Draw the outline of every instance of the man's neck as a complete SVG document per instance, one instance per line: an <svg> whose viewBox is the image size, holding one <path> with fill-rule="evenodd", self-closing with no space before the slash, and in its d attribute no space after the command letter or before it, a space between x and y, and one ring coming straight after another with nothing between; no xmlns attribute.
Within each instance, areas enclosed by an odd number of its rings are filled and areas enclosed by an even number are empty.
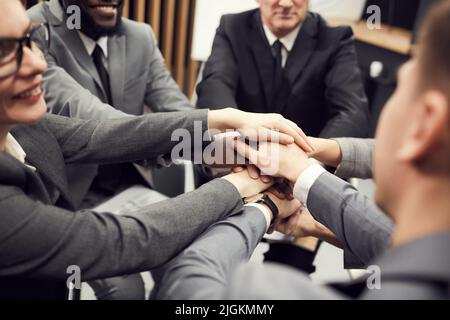
<svg viewBox="0 0 450 320"><path fill-rule="evenodd" d="M401 197L392 210L395 217L396 227L391 242L392 246L400 246L413 241L435 234L446 232L450 232L450 214L449 210L450 206L450 184L447 176L446 177L434 178L411 180L411 185L403 190Z"/></svg>
<svg viewBox="0 0 450 320"><path fill-rule="evenodd" d="M279 31L277 30L273 30L267 25L268 28L273 35L279 39L281 39L287 36L291 33L298 29L300 25L300 24L295 27L295 28L288 30Z"/></svg>

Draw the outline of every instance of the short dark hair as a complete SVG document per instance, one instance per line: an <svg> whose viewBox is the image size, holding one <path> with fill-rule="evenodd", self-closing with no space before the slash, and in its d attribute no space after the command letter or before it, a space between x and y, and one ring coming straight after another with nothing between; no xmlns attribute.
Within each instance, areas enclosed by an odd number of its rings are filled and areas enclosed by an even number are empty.
<svg viewBox="0 0 450 320"><path fill-rule="evenodd" d="M419 42L420 47L419 52L419 62L423 79L425 85L439 88L450 97L450 1L446 0L441 0L435 4L427 15L421 30Z"/></svg>

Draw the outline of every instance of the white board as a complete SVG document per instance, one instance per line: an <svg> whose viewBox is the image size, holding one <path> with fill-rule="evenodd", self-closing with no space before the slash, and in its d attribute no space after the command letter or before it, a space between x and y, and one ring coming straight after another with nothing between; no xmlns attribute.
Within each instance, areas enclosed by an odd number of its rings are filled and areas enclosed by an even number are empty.
<svg viewBox="0 0 450 320"><path fill-rule="evenodd" d="M196 5L196 9L194 29L192 54L191 56L193 60L202 61L206 61L211 52L213 42L217 27L219 27L220 19L224 14L241 12L259 7L256 0L197 0Z"/></svg>
<svg viewBox="0 0 450 320"><path fill-rule="evenodd" d="M242 12L256 8L259 6L256 0L197 0L196 7L194 30L191 59L199 61L206 61L210 54L216 30L219 25L221 16L225 14ZM366 0L310 0L310 10L317 12L326 17L341 18L353 20L360 19Z"/></svg>

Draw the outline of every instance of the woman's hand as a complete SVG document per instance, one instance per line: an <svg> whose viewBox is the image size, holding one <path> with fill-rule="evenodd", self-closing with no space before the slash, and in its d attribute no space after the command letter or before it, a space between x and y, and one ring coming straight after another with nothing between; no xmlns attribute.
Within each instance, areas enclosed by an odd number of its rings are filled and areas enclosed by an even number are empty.
<svg viewBox="0 0 450 320"><path fill-rule="evenodd" d="M313 149L308 141L307 137L301 129L293 122L278 114L264 114L250 113L231 108L209 111L208 117L209 129L216 129L222 131L229 129L237 130L245 137L253 141L269 141L285 145L294 143L307 152L313 152Z"/></svg>
<svg viewBox="0 0 450 320"><path fill-rule="evenodd" d="M310 155L309 156L326 165L332 167L337 168L341 162L342 158L342 153L339 144L335 140L315 138L309 137L309 142L313 145L314 151L307 154Z"/></svg>
<svg viewBox="0 0 450 320"><path fill-rule="evenodd" d="M286 145L282 145L274 143L260 143L257 149L238 139L235 143L237 152L250 161L249 162L259 168L263 174L275 177L287 178L291 183L295 183L302 172L310 165L307 154L295 144Z"/></svg>

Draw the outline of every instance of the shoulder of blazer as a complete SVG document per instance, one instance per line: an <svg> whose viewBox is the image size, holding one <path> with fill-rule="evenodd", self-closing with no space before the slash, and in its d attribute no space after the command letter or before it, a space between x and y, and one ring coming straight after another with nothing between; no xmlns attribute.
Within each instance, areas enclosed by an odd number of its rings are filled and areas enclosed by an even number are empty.
<svg viewBox="0 0 450 320"><path fill-rule="evenodd" d="M156 41L153 30L150 25L140 22L133 21L126 18L122 18L122 24L120 28L120 32L127 38L127 41L139 43L139 46L155 43Z"/></svg>
<svg viewBox="0 0 450 320"><path fill-rule="evenodd" d="M26 174L25 167L21 163L11 156L3 152L0 152L0 186L14 186L19 188L24 189L26 185ZM3 190L0 194L0 199L4 199L10 196L3 191Z"/></svg>
<svg viewBox="0 0 450 320"><path fill-rule="evenodd" d="M326 42L327 44L334 43L338 43L344 40L352 39L353 35L353 31L351 27L345 25L333 27L328 25L327 21L323 17L316 13L309 13L311 18L314 20L317 26L317 32L318 38L320 42Z"/></svg>
<svg viewBox="0 0 450 320"><path fill-rule="evenodd" d="M33 6L27 10L27 13L30 19L34 21L48 21L47 16L45 8L46 4L43 2L44 3L39 3Z"/></svg>
<svg viewBox="0 0 450 320"><path fill-rule="evenodd" d="M220 23L220 28L227 33L240 34L245 30L242 29L246 27L249 28L254 28L255 24L255 15L259 13L259 9L254 9L248 11L232 14L226 14L222 16Z"/></svg>
<svg viewBox="0 0 450 320"><path fill-rule="evenodd" d="M64 21L64 10L60 4L58 0L51 0L39 3L33 6L26 11L31 20L36 21L41 21L49 23L49 25L54 26L60 26Z"/></svg>

